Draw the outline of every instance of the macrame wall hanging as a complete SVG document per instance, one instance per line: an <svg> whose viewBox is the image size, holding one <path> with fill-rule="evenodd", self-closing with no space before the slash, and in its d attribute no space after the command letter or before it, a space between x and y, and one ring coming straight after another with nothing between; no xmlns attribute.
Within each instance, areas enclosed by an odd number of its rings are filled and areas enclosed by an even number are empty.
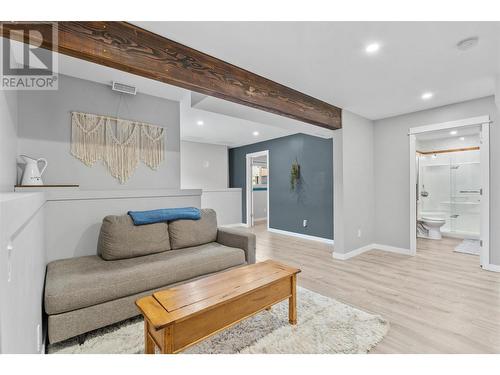
<svg viewBox="0 0 500 375"><path fill-rule="evenodd" d="M93 166L97 160L103 160L111 175L119 180L122 184L126 182L132 174L140 160L155 171L165 159L165 148L166 128L145 123L79 112L71 112L72 121L71 154L88 166Z"/></svg>

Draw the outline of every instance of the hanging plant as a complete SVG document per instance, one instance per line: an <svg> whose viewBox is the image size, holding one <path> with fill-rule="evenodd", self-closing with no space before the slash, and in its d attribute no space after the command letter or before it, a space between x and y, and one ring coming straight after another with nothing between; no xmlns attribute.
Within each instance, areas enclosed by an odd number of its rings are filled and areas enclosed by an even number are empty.
<svg viewBox="0 0 500 375"><path fill-rule="evenodd" d="M292 164L290 172L290 187L292 191L295 190L300 179L300 166L297 161L296 159Z"/></svg>

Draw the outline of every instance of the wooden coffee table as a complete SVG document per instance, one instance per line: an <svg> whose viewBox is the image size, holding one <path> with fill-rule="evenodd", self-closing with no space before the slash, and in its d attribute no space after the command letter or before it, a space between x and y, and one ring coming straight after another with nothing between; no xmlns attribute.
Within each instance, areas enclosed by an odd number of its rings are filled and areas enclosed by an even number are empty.
<svg viewBox="0 0 500 375"><path fill-rule="evenodd" d="M296 276L301 270L269 260L260 263L244 266L154 293L150 296L144 297L135 302L144 317L145 327L145 354L154 354L156 345L162 353L177 353L224 329L229 327L285 299L289 299L289 324L297 324L296 297Z"/></svg>

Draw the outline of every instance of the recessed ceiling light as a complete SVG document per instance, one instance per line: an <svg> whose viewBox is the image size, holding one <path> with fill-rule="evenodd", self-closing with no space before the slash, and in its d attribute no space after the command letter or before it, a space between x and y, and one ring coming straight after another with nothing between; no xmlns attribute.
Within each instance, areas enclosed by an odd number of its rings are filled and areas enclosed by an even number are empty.
<svg viewBox="0 0 500 375"><path fill-rule="evenodd" d="M435 95L431 92L426 92L421 95L421 98L424 100L432 99L431 98Z"/></svg>
<svg viewBox="0 0 500 375"><path fill-rule="evenodd" d="M459 50L464 51L474 47L478 44L479 38L477 37L469 37L458 42L457 45L456 45Z"/></svg>
<svg viewBox="0 0 500 375"><path fill-rule="evenodd" d="M380 48L380 44L378 43L370 43L372 44L368 44L365 48L365 51L370 54L377 52Z"/></svg>
<svg viewBox="0 0 500 375"><path fill-rule="evenodd" d="M198 127L199 126L203 126L204 124L204 122L200 120L198 121L197 122Z"/></svg>
<svg viewBox="0 0 500 375"><path fill-rule="evenodd" d="M465 139L465 137L460 137L460 139L459 137L460 141L464 141Z"/></svg>
<svg viewBox="0 0 500 375"><path fill-rule="evenodd" d="M258 136L260 133L257 131L255 131L251 134L253 134L253 136Z"/></svg>
<svg viewBox="0 0 500 375"><path fill-rule="evenodd" d="M449 134L452 135L456 135L457 133L457 131L456 130L452 130L452 132L451 130Z"/></svg>

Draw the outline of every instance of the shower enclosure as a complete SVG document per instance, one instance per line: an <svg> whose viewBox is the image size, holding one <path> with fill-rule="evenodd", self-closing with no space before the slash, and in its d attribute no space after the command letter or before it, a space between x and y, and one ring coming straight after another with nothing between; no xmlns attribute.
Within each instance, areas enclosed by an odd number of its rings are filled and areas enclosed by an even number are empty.
<svg viewBox="0 0 500 375"><path fill-rule="evenodd" d="M418 217L427 214L433 214L443 216L447 223L441 228L442 233L449 236L461 238L479 239L480 233L481 172L480 167L480 150L469 150L468 151L448 152L432 154L417 154L418 170L417 213Z"/></svg>

